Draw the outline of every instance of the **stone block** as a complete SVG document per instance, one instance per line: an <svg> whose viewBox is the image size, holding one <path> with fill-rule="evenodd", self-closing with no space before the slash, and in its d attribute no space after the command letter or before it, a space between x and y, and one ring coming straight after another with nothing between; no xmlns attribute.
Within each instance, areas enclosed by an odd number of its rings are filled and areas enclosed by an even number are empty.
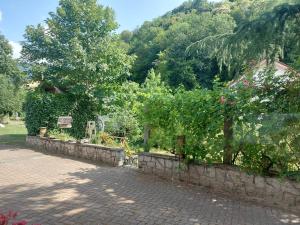
<svg viewBox="0 0 300 225"><path fill-rule="evenodd" d="M211 187L211 184L213 180L210 178L206 176L201 176L199 180L199 184L202 186L207 187Z"/></svg>
<svg viewBox="0 0 300 225"><path fill-rule="evenodd" d="M250 175L243 172L241 172L241 182L244 183L245 186L252 185L255 183L254 179L254 175Z"/></svg>
<svg viewBox="0 0 300 225"><path fill-rule="evenodd" d="M144 161L144 156L142 155L138 155L138 161Z"/></svg>
<svg viewBox="0 0 300 225"><path fill-rule="evenodd" d="M300 196L297 196L296 198L296 202L295 203L297 207L298 205L300 209ZM300 211L300 210L299 209L299 211Z"/></svg>
<svg viewBox="0 0 300 225"><path fill-rule="evenodd" d="M194 176L190 176L189 178L189 182L192 184L196 185L200 185L200 177L198 176L199 177Z"/></svg>
<svg viewBox="0 0 300 225"><path fill-rule="evenodd" d="M144 156L144 161L148 162L152 161L152 157L150 156Z"/></svg>
<svg viewBox="0 0 300 225"><path fill-rule="evenodd" d="M164 177L164 170L162 169L154 168L153 171L154 174L161 177Z"/></svg>
<svg viewBox="0 0 300 225"><path fill-rule="evenodd" d="M162 176L167 179L170 180L172 179L173 171L170 169L165 169L163 175Z"/></svg>
<svg viewBox="0 0 300 225"><path fill-rule="evenodd" d="M231 192L235 191L235 184L234 183L229 181L225 181L223 185L224 190L230 192Z"/></svg>
<svg viewBox="0 0 300 225"><path fill-rule="evenodd" d="M205 167L203 173L204 176L211 178L215 178L216 176L215 168L213 167Z"/></svg>
<svg viewBox="0 0 300 225"><path fill-rule="evenodd" d="M216 168L215 170L216 176L216 182L218 182L220 184L224 183L226 178L226 170L220 168Z"/></svg>
<svg viewBox="0 0 300 225"><path fill-rule="evenodd" d="M180 167L180 162L178 161L173 161L173 169L174 171L178 171Z"/></svg>
<svg viewBox="0 0 300 225"><path fill-rule="evenodd" d="M151 167L154 168L155 166L155 162L151 161L149 162L145 162L147 166L147 167Z"/></svg>
<svg viewBox="0 0 300 225"><path fill-rule="evenodd" d="M296 198L299 197L292 194L288 193L285 192L283 195L283 199L285 203L285 205L286 203L288 207L292 207L296 206Z"/></svg>
<svg viewBox="0 0 300 225"><path fill-rule="evenodd" d="M281 193L282 193L282 187L281 189L282 181L281 183L278 179L274 178L267 178L265 179L266 183L266 195L273 196L271 197L277 198L278 194Z"/></svg>
<svg viewBox="0 0 300 225"><path fill-rule="evenodd" d="M200 176L198 169L198 166L194 165L191 165L189 168L189 172L188 170L190 178L193 180L196 179L194 180L199 180Z"/></svg>
<svg viewBox="0 0 300 225"><path fill-rule="evenodd" d="M228 182L233 183L234 186L240 186L241 182L241 175L240 171L227 170L225 178L225 182Z"/></svg>
<svg viewBox="0 0 300 225"><path fill-rule="evenodd" d="M255 186L258 188L265 188L266 183L265 182L265 178L258 176L256 176L254 180L255 182Z"/></svg>
<svg viewBox="0 0 300 225"><path fill-rule="evenodd" d="M165 160L165 167L170 169L173 168L173 160Z"/></svg>
<svg viewBox="0 0 300 225"><path fill-rule="evenodd" d="M285 192L290 193L294 195L300 195L300 190L295 188L295 187L292 182L286 181L282 183L281 186L282 191Z"/></svg>
<svg viewBox="0 0 300 225"><path fill-rule="evenodd" d="M120 160L117 160L116 166L119 166L117 167L122 166L124 165L124 160L122 159L118 159Z"/></svg>
<svg viewBox="0 0 300 225"><path fill-rule="evenodd" d="M157 169L164 170L165 168L165 163L164 165L165 160L163 159L156 158L155 161L155 168Z"/></svg>
<svg viewBox="0 0 300 225"><path fill-rule="evenodd" d="M185 172L187 171L182 171L180 172L179 173L179 180L184 182L188 182L189 180L189 173Z"/></svg>

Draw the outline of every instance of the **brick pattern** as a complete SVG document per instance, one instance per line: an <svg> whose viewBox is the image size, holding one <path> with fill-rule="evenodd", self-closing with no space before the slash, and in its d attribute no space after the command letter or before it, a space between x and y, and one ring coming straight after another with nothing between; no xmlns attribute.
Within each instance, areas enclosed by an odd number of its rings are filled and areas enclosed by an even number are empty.
<svg viewBox="0 0 300 225"><path fill-rule="evenodd" d="M77 158L89 160L95 162L99 162L106 163L113 166L123 166L125 157L124 149L118 148L111 148L97 145L89 144L81 144L77 143L65 142L64 141L45 138L41 138L37 136L28 136L26 139L27 144L31 147L38 150L43 152L56 154L60 154Z"/></svg>
<svg viewBox="0 0 300 225"><path fill-rule="evenodd" d="M157 154L145 153L141 153L139 156L139 168L142 172L155 175L170 180L183 181L192 184L206 187L215 191L233 195L242 199L254 201L271 207L275 206L282 209L300 213L300 183L284 180L280 180L276 178L270 178L252 175L246 173L241 171L237 168L223 165L208 166L202 165L187 165L176 158L172 156L165 156Z"/></svg>
<svg viewBox="0 0 300 225"><path fill-rule="evenodd" d="M57 156L46 155L27 149L0 146L0 210L5 211L12 209L19 211L21 219L27 219L29 224L38 223L45 225L144 225L163 225L289 225L300 224L300 216L278 210L220 196L209 192L204 188L197 186L170 182L152 175L146 175L136 170L118 167L98 166Z"/></svg>

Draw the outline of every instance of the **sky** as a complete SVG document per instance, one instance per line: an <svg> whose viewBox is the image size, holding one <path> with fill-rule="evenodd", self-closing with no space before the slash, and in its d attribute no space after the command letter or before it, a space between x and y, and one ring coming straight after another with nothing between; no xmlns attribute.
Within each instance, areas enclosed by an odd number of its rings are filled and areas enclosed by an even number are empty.
<svg viewBox="0 0 300 225"><path fill-rule="evenodd" d="M14 51L14 57L17 58L21 49L20 41L24 40L23 35L27 25L36 25L41 22L42 22L48 17L48 13L55 10L58 5L58 0L0 0L0 33L3 33L13 47ZM181 4L186 0L99 0L99 3L111 7L115 10L117 20L120 25L118 31L126 30L132 30L143 24L144 21L153 19L168 12Z"/></svg>

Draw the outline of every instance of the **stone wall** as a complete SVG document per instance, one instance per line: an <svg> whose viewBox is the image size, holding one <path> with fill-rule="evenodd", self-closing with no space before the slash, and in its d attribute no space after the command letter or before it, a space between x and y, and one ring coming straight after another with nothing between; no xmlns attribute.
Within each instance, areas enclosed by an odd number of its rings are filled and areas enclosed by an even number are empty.
<svg viewBox="0 0 300 225"><path fill-rule="evenodd" d="M273 178L251 175L241 171L237 168L223 165L216 165L212 166L204 165L187 165L172 156L165 156L157 154L145 153L141 153L139 156L139 170L145 173L152 174L164 178L176 181L183 181L188 183L206 187L214 191L232 195L236 197L261 203L270 206L275 206L279 208L299 213L300 211L300 183Z"/></svg>
<svg viewBox="0 0 300 225"><path fill-rule="evenodd" d="M89 144L81 144L77 143L65 142L60 140L44 138L41 138L37 136L27 136L26 141L29 146L37 150L48 153L59 154L74 157L76 158L89 160L95 162L99 162L106 163L113 166L122 166L124 162L125 154L123 149L119 148L110 148L102 146Z"/></svg>

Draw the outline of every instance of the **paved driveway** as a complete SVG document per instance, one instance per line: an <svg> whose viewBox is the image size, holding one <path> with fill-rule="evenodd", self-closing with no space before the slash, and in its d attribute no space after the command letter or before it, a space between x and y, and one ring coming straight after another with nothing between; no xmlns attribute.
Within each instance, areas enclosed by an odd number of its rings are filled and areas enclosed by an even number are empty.
<svg viewBox="0 0 300 225"><path fill-rule="evenodd" d="M54 156L45 155L31 150L0 146L0 207L2 211L12 209L20 212L20 219L26 219L30 222L53 225L67 224L86 225L109 225L120 224L124 225L139 224L159 224L163 225L180 224L221 225L255 225L300 224L300 218L294 215L269 208L260 207L252 204L228 199L208 193L204 189L169 183L154 177L140 174L136 171L131 169L100 166Z"/></svg>

